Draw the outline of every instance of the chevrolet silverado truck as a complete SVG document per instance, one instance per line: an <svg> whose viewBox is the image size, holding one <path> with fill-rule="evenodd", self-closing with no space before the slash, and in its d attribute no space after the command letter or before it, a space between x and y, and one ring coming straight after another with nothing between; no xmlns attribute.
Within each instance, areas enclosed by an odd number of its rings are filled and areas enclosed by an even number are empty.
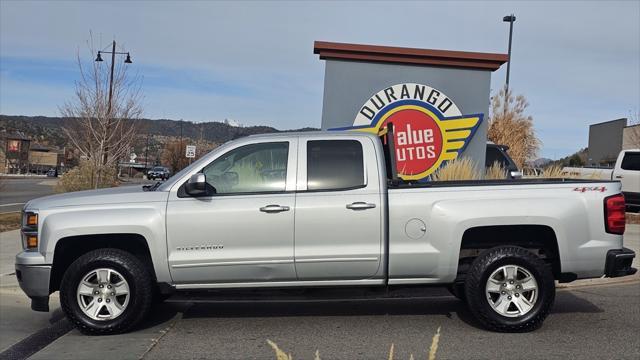
<svg viewBox="0 0 640 360"><path fill-rule="evenodd" d="M380 295L402 289L413 289L431 285L448 286L452 293L467 303L472 314L488 330L510 332L529 331L540 327L554 301L556 281L569 282L576 279L625 276L636 272L631 266L635 253L623 247L625 204L619 182L533 179L436 182L404 181L396 174L392 128L382 136L356 132L287 133L251 136L224 144L161 184L143 187L132 186L69 193L32 200L25 205L22 228L23 251L16 256L16 275L23 290L32 300L32 310L48 311L49 294L59 290L62 309L70 320L84 333L105 334L128 331L146 316L155 299L197 291L217 296L238 289L317 292L323 289L366 289Z"/></svg>

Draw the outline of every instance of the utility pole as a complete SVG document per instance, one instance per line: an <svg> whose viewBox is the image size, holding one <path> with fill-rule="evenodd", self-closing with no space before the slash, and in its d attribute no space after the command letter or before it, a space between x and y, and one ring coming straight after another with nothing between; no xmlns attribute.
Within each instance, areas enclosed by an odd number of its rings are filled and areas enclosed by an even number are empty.
<svg viewBox="0 0 640 360"><path fill-rule="evenodd" d="M145 153L145 172L148 168L148 157L149 139L149 133L147 132L146 142Z"/></svg>
<svg viewBox="0 0 640 360"><path fill-rule="evenodd" d="M509 83L510 69L511 59L512 39L513 29L513 25L516 19L515 15L513 14L503 17L503 22L509 22L510 24L509 36L508 53L507 71L506 74L506 90L508 93L509 87Z"/></svg>

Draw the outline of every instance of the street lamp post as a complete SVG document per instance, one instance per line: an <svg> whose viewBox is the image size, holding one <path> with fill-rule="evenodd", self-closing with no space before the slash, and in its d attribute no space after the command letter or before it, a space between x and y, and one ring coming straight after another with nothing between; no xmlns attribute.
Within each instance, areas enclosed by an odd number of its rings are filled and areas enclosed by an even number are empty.
<svg viewBox="0 0 640 360"><path fill-rule="evenodd" d="M107 137L110 131L111 123L111 119L113 88L113 82L115 62L115 55L126 55L125 64L131 64L132 62L129 52L116 52L116 43L115 39L112 43L112 51L106 51L102 50L98 51L97 56L95 60L97 62L102 62L103 60L101 56L102 53L111 54L110 76L109 89L108 101L107 116ZM103 157L103 165L107 164L109 150L107 141L105 145L105 151Z"/></svg>
<svg viewBox="0 0 640 360"><path fill-rule="evenodd" d="M510 73L511 55L512 43L513 25L514 21L515 23L516 18L514 14L510 14L512 15L504 16L503 18L503 22L509 22L510 24L509 36L508 55L507 69L506 78L506 90L508 93L509 85L509 77Z"/></svg>

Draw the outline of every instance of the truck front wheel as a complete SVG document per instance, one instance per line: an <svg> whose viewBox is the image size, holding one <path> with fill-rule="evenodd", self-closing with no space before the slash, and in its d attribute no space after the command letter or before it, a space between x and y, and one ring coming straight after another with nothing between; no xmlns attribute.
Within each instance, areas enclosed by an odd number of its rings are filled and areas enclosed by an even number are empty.
<svg viewBox="0 0 640 360"><path fill-rule="evenodd" d="M465 283L465 292L468 306L471 312L480 323L488 329L501 332L523 332L535 330L540 326L548 314L555 297L555 285L552 273L548 265L538 257L526 249L515 246L502 246L486 250L475 259L468 273Z"/></svg>
<svg viewBox="0 0 640 360"><path fill-rule="evenodd" d="M152 303L153 291L151 278L144 264L137 258L131 254L121 250L111 248L95 250L83 255L70 265L63 277L60 288L60 300L63 311L79 330L87 334L111 334L125 332L137 324L146 316Z"/></svg>

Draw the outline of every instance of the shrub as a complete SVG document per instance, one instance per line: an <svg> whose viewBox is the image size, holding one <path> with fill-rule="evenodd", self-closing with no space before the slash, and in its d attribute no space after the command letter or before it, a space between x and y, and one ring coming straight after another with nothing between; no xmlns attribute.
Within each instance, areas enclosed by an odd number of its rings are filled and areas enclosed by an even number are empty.
<svg viewBox="0 0 640 360"><path fill-rule="evenodd" d="M113 166L105 167L100 167L100 166L88 161L82 161L80 165L66 172L59 180L55 188L55 192L66 192L86 190L98 188L103 188L118 186L117 174L116 170ZM96 184L98 178L97 174L100 169L102 175L100 183Z"/></svg>

